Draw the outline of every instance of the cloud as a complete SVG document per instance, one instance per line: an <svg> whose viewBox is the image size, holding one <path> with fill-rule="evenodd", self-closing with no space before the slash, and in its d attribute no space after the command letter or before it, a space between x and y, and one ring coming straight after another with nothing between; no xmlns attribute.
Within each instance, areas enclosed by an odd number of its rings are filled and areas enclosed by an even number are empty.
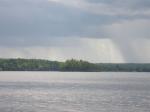
<svg viewBox="0 0 150 112"><path fill-rule="evenodd" d="M20 56L31 57L37 53L35 52L32 54L33 51L40 51L41 53L40 57L47 58L46 53L47 51L51 51L52 58L60 57L56 59L64 59L73 57L77 58L81 58L89 60L93 59L101 61L106 60L112 62L112 60L118 62L122 62L125 60L131 62L144 62L149 61L150 54L148 49L150 49L149 42L150 16L150 0L0 0L0 40L1 56L4 57L13 56L11 57ZM103 40L107 39L112 42L103 42ZM12 47L14 49L9 49ZM109 50L112 48L114 50ZM9 52L12 50L14 52ZM83 51L85 53L83 56Z"/></svg>
<svg viewBox="0 0 150 112"><path fill-rule="evenodd" d="M125 58L124 57L125 61L125 62L134 63L149 63L150 61L150 50L149 52L150 46L150 39L146 38L145 39L137 38L132 39L128 38L124 39L124 38L122 39L118 39L113 41L116 46L118 46L119 50L120 48L121 53Z"/></svg>
<svg viewBox="0 0 150 112"><path fill-rule="evenodd" d="M104 28L107 33L107 37L111 38L114 44L120 49L121 53L125 58L126 62L135 62L133 63L140 62L146 62L144 63L150 62L150 50L149 52L150 46L150 34L149 30L150 26L150 21L145 19L143 20L138 20L126 21L118 23L115 23L111 25L109 25Z"/></svg>
<svg viewBox="0 0 150 112"><path fill-rule="evenodd" d="M150 37L149 27L150 29L150 21L146 19L141 19L139 20L135 20L125 21L117 23L112 24L110 25L106 25L104 28L106 32L107 30L108 37L118 39L118 38L122 39L129 38L150 38L149 35Z"/></svg>
<svg viewBox="0 0 150 112"><path fill-rule="evenodd" d="M118 48L114 45L112 41L108 39L101 39L103 40L96 39L78 38L76 41L72 39L68 40L65 41L65 45L63 46L38 46L20 47L0 47L0 57L11 58L34 58L38 59L39 58L53 60L64 61L67 59L71 59L71 58L87 60L91 62L108 62L106 63L115 62L124 62L124 60L121 53ZM64 41L61 41L60 44L64 44ZM70 43L70 45L67 44Z"/></svg>
<svg viewBox="0 0 150 112"><path fill-rule="evenodd" d="M38 44L42 39L48 41L52 38L69 37L79 37L104 38L108 38L107 35L108 31L105 31L105 27L109 26L113 24L119 24L125 21L134 21L142 19L149 21L150 12L149 5L149 1L145 0L142 1L138 0L132 0L132 2L128 0L125 1L121 0L114 0L112 3L112 0L105 1L103 0L73 0L31 0L0 0L0 39L1 45L6 45L12 43L12 44L25 43ZM142 4L142 6L139 5ZM137 7L140 6L140 8Z"/></svg>
<svg viewBox="0 0 150 112"><path fill-rule="evenodd" d="M106 0L108 1L100 0L75 0L77 1L69 0L49 0L50 2L54 2L62 4L66 6L75 7L73 8L78 8L85 11L96 14L98 14L102 15L102 14L114 16L127 16L131 17L136 16L150 16L150 1L148 0L125 0L127 1L121 0Z"/></svg>
<svg viewBox="0 0 150 112"><path fill-rule="evenodd" d="M6 45L5 39L9 40L10 39L12 43L14 42L18 43L18 40L24 40L28 42L27 40L31 41L31 37L34 41L41 40L37 38L44 38L45 40L49 40L49 38L64 37L79 37L96 36L95 32L93 31L85 31L86 28L97 24L104 25L102 24L107 24L115 20L110 20L109 18L105 18L105 16L98 16L88 13L83 12L79 10L69 7L62 6L61 4L45 1L47 0L32 0L34 1L26 0L20 0L22 1L16 0L12 0L14 1L8 0L2 0L0 8L1 8L0 13L0 36L1 42L5 41L4 42Z"/></svg>

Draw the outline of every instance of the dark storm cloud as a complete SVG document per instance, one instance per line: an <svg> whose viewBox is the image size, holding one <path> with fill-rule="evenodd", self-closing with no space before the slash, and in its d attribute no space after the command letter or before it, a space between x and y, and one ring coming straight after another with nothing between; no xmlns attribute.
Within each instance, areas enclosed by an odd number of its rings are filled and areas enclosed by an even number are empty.
<svg viewBox="0 0 150 112"><path fill-rule="evenodd" d="M101 55L105 54L102 59L107 62L109 59L104 57L113 57L112 52L120 50L120 53L114 53L114 58L120 54L122 55L121 57L128 62L148 62L150 58L150 51L149 53L150 46L149 33L150 25L150 0L0 0L0 53L1 51L0 57L16 57L21 56L22 52L26 57L31 57L36 55L41 57L41 53L46 58L50 49L53 53L48 55L57 54L54 58L63 56L64 57L80 57L90 57L87 59L101 59ZM110 41L111 39L113 43L101 41L105 39ZM96 55L100 50L102 54ZM36 49L30 49L35 47L39 47ZM112 46L116 46L117 48L112 48ZM21 48L27 48L25 51ZM112 44L109 48L108 44ZM74 51L80 51L78 53L74 52ZM28 50L31 53L27 53ZM84 49L86 45L86 50ZM78 50L74 49L79 48ZM107 50L104 48L108 48ZM14 50L10 49L13 48Z"/></svg>
<svg viewBox="0 0 150 112"><path fill-rule="evenodd" d="M125 0L127 1L123 0L115 0L117 1L113 3L115 4L118 5L120 5L121 8L122 6L127 9L129 8L133 10L141 10L150 9L150 1L148 0Z"/></svg>
<svg viewBox="0 0 150 112"><path fill-rule="evenodd" d="M100 25L107 24L113 21L113 19L109 19L106 15L96 16L96 15L81 11L77 9L66 7L56 3L52 2L51 3L45 0L32 0L34 1L26 0L4 0L0 1L0 38L0 42L1 46L2 44L6 45L12 43L17 46L18 42L23 42L25 45L25 42L29 42L32 44L37 42L37 45L40 41L38 43L38 40L46 39L46 42L50 40L49 38L79 36L79 37L83 36L87 36L100 35L100 33L95 34L95 31L92 31L88 32L83 29L87 28L87 27L95 25L100 24Z"/></svg>
<svg viewBox="0 0 150 112"><path fill-rule="evenodd" d="M67 37L84 37L109 38L109 32L104 29L103 27L126 20L128 21L141 18L142 19L149 19L149 14L147 14L149 10L149 6L150 4L149 0L92 0L77 0L80 6L74 7L74 2L66 0L57 0L55 3L55 0L50 1L44 0L1 0L0 3L0 45L19 45L17 46L24 45L41 45L41 42L46 45L54 42L50 42L55 38L56 39ZM146 15L143 9L147 9ZM62 4L66 2L67 6ZM136 15L132 13L137 12ZM68 5L67 2L71 2ZM80 1L81 3L83 5L80 5Z"/></svg>
<svg viewBox="0 0 150 112"><path fill-rule="evenodd" d="M137 9L141 10L142 8L142 10L146 9L150 9L150 0L86 0L91 3L102 4L112 5L114 8L115 6L124 8L129 9Z"/></svg>

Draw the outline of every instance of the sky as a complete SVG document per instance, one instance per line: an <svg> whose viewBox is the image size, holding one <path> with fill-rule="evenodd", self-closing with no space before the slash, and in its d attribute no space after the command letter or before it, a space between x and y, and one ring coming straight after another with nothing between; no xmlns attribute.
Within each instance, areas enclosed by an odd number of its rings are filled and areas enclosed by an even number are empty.
<svg viewBox="0 0 150 112"><path fill-rule="evenodd" d="M64 61L71 58L87 60L87 61L99 63L150 63L150 0L0 0L0 58L31 58Z"/></svg>

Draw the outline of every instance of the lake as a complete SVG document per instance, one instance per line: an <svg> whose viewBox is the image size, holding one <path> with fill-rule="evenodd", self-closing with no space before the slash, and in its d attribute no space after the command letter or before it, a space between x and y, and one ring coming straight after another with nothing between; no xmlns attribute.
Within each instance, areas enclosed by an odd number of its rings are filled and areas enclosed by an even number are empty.
<svg viewBox="0 0 150 112"><path fill-rule="evenodd" d="M84 73L78 72L0 72L0 111L3 112L150 112L150 73L119 73L121 72L113 73L109 72L107 73L99 72L95 73L82 72Z"/></svg>

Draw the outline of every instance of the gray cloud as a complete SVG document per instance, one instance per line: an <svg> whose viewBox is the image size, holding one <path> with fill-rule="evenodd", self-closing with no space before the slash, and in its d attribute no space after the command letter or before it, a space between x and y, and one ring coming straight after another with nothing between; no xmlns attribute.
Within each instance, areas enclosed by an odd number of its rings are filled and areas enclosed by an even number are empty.
<svg viewBox="0 0 150 112"><path fill-rule="evenodd" d="M105 4L113 7L114 8L124 8L128 10L130 9L131 10L141 10L150 9L150 1L148 0L84 0L87 1L91 3L101 4Z"/></svg>
<svg viewBox="0 0 150 112"><path fill-rule="evenodd" d="M35 1L24 0L18 1L20 0L12 0L14 1L8 0L2 0L1 2L0 9L1 7L0 14L0 34L1 44L5 43L5 45L7 41L12 40L9 42L16 42L19 40L30 40L28 41L34 40L32 41L41 40L37 38L43 38L47 40L49 40L49 38L62 37L78 36L79 37L93 36L100 35L99 33L95 33L95 31L91 31L89 32L85 31L86 28L95 25L101 25L110 23L115 20L113 19L108 19L110 18L104 15L100 16L93 15L95 14L86 13L82 11L75 9L63 6L59 4L53 2L49 2L45 0L33 0Z"/></svg>
<svg viewBox="0 0 150 112"><path fill-rule="evenodd" d="M146 38L145 39L137 38L124 38L120 39L116 39L112 41L114 42L117 47L118 45L118 47L122 53L123 56L125 60L125 62L132 63L149 63L150 61L150 51L149 53L150 45L150 40Z"/></svg>
<svg viewBox="0 0 150 112"><path fill-rule="evenodd" d="M16 48L21 47L32 47L37 46L54 47L52 46L62 47L66 46L68 47L77 45L82 46L81 40L79 39L86 38L101 39L106 38L114 41L124 56L129 61L134 61L140 60L140 62L144 61L149 59L150 54L148 50L150 48L149 44L144 45L145 41L149 41L149 37L150 35L149 31L150 27L150 0L0 0L0 46L7 47L12 47ZM134 43L134 40L138 40L136 39L141 39L141 44L143 47L136 47L139 43L139 41ZM137 52L137 48L144 52ZM128 46L129 51L125 48ZM81 53L83 51L78 51ZM139 55L142 53L144 55Z"/></svg>
<svg viewBox="0 0 150 112"><path fill-rule="evenodd" d="M0 34L1 44L7 39L13 41L24 40L36 40L41 40L37 38L44 38L45 40L49 40L49 38L64 37L97 37L106 38L108 32L103 30L103 26L109 25L123 21L128 20L139 19L149 19L149 14L143 14L145 7L149 8L149 0L132 0L132 2L128 0L125 1L121 0L114 0L116 1L108 0L107 2L103 0L94 0L95 2L87 0L77 0L76 2L65 0L57 0L57 2L52 1L52 2L45 0L8 0L0 0ZM135 6L137 10L131 11L131 8L134 8ZM138 12L138 14L132 15L134 11ZM75 3L79 3L77 8ZM68 5L62 5L66 3ZM74 6L76 7L68 7L70 6ZM80 7L80 2L82 4ZM85 9L86 10L82 10L82 8ZM126 10L130 9L130 11ZM145 11L149 11L148 9Z"/></svg>
<svg viewBox="0 0 150 112"><path fill-rule="evenodd" d="M150 13L149 10L150 10L149 5L149 1L147 0L131 0L133 1L128 0L124 1L125 0L108 0L106 1L102 0L96 1L98 0L78 0L74 1L66 0L50 0L48 1L59 3L69 7L73 7L87 12L99 15L104 14L114 16L125 16L132 17L137 16L135 17L148 16L148 18ZM145 9L147 10L144 10Z"/></svg>

